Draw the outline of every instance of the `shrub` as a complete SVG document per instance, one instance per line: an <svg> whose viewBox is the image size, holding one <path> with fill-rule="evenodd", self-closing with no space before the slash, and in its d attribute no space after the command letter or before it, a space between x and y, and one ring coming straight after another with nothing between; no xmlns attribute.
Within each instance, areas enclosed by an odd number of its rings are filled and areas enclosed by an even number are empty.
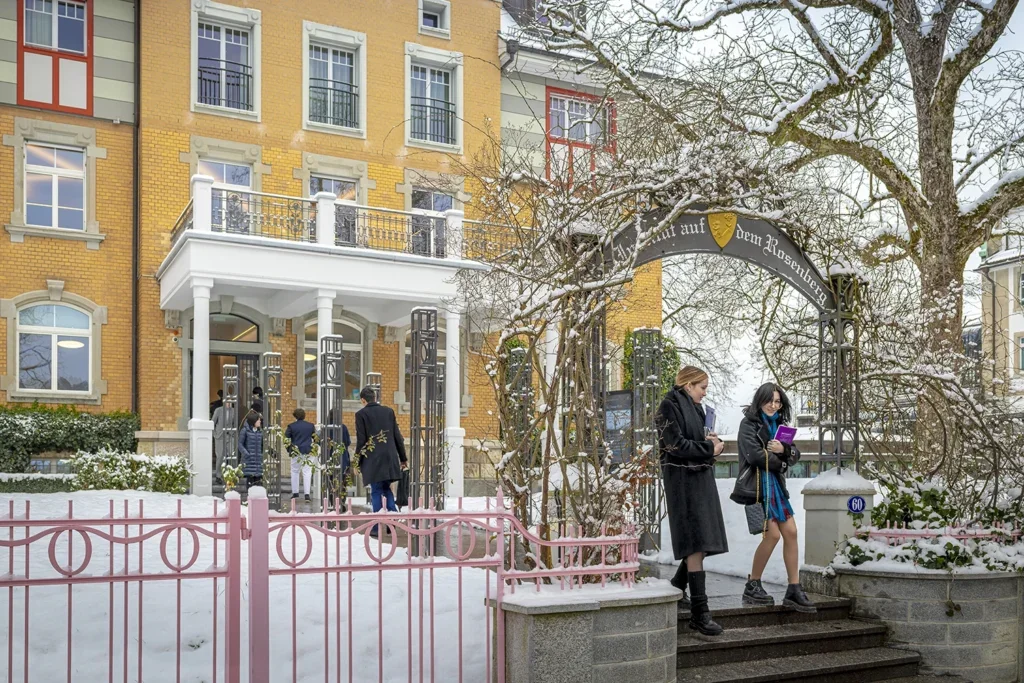
<svg viewBox="0 0 1024 683"><path fill-rule="evenodd" d="M135 433L140 425L137 415L126 412L114 412L102 414L81 413L72 407L63 406L52 408L35 404L28 406L0 406L0 472L28 472L31 456L48 451L63 452L110 450L134 452L136 445Z"/></svg>
<svg viewBox="0 0 1024 683"><path fill-rule="evenodd" d="M75 490L76 483L74 475L34 473L30 474L0 474L0 493L45 493L70 492Z"/></svg>
<svg viewBox="0 0 1024 683"><path fill-rule="evenodd" d="M187 493L192 472L186 459L172 456L150 456L107 449L102 449L94 453L79 451L70 460L76 475L77 490L136 490L182 494Z"/></svg>

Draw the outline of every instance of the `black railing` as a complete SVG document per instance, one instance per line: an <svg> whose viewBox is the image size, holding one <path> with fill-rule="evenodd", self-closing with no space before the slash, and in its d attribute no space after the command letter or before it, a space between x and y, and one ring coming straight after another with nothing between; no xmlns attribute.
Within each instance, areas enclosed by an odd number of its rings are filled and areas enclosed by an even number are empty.
<svg viewBox="0 0 1024 683"><path fill-rule="evenodd" d="M318 78L309 78L309 119L314 122L336 126L351 128L359 128L359 99L357 86L341 82Z"/></svg>
<svg viewBox="0 0 1024 683"><path fill-rule="evenodd" d="M316 243L316 204L313 200L258 193L214 188L212 192L211 231L220 233L243 234L301 242Z"/></svg>
<svg viewBox="0 0 1024 683"><path fill-rule="evenodd" d="M253 95L252 91L253 71L251 66L235 62L209 58L199 58L198 73L198 103L248 111L253 110Z"/></svg>
<svg viewBox="0 0 1024 683"><path fill-rule="evenodd" d="M411 137L414 139L443 144L453 145L457 144L456 133L456 112L454 103L423 97L412 96L410 108L411 127Z"/></svg>
<svg viewBox="0 0 1024 683"><path fill-rule="evenodd" d="M422 215L383 209L342 205L336 205L335 226L336 245L366 248L376 250L408 253L445 259L449 251L447 243L446 217Z"/></svg>

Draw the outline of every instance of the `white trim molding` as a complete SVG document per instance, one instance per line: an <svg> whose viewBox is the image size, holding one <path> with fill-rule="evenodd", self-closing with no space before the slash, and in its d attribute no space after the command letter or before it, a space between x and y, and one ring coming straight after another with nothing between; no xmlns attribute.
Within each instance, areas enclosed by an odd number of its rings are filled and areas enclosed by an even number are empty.
<svg viewBox="0 0 1024 683"><path fill-rule="evenodd" d="M257 122L261 121L261 31L262 15L260 10L238 7L207 0L192 0L190 20L190 103L192 112L205 113ZM252 110L248 111L226 107L199 103L197 82L198 66L198 33L199 23L203 20L230 28L248 31L250 38L250 55L252 62Z"/></svg>
<svg viewBox="0 0 1024 683"><path fill-rule="evenodd" d="M409 42L405 42L405 81L404 85L405 101L405 145L444 152L462 154L464 141L464 99L463 95L464 61L462 53L438 49ZM452 145L421 140L412 138L411 101L412 70L413 64L449 70L452 74L451 84L456 111L455 124L456 144Z"/></svg>
<svg viewBox="0 0 1024 683"><path fill-rule="evenodd" d="M420 34L443 39L450 39L451 35L452 12L451 3L447 0L418 0L418 12L417 19L418 29ZM423 12L426 11L436 14L441 17L441 22L442 26L438 28L427 27L423 25Z"/></svg>
<svg viewBox="0 0 1024 683"><path fill-rule="evenodd" d="M310 21L303 21L302 42L302 117L304 129L365 139L367 127L367 59L366 34ZM343 127L309 120L309 56L311 44L350 51L354 54L355 78L359 103L359 125L355 128Z"/></svg>
<svg viewBox="0 0 1024 683"><path fill-rule="evenodd" d="M310 176L319 176L337 179L347 179L357 181L357 191L356 204L368 205L368 190L376 190L376 181L369 178L368 162L305 152L302 156L302 167L293 169L293 177L302 182L304 196L309 195Z"/></svg>
<svg viewBox="0 0 1024 683"><path fill-rule="evenodd" d="M45 120L15 117L14 133L2 136L2 146L12 147L14 159L13 187L14 191L13 206L9 222L5 226L12 242L24 242L25 236L47 237L60 239L84 241L88 249L98 249L105 236L101 231L96 215L97 160L107 159L107 150L97 146L96 129ZM25 145L32 142L81 148L85 153L85 221L83 230L27 225L25 219Z"/></svg>
<svg viewBox="0 0 1024 683"><path fill-rule="evenodd" d="M30 402L99 405L107 391L107 382L102 377L102 345L101 340L102 326L107 323L107 307L98 305L87 298L64 291L64 282L56 280L46 280L47 289L28 292L9 299L0 299L0 318L6 318L7 339L6 344L7 361L6 374L0 377L0 390L5 391L7 402ZM17 343L19 310L29 305L50 302L64 303L82 310L90 315L90 392L35 391L18 388L18 364Z"/></svg>

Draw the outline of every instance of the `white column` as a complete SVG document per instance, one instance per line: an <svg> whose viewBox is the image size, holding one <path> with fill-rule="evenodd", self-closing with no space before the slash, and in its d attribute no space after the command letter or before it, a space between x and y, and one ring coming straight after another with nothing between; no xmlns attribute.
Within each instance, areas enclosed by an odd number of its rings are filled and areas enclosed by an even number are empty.
<svg viewBox="0 0 1024 683"><path fill-rule="evenodd" d="M337 197L334 193L326 192L319 192L313 197L317 204L316 229L316 237L318 245L335 246L335 204Z"/></svg>
<svg viewBox="0 0 1024 683"><path fill-rule="evenodd" d="M553 398L552 405L548 407L554 411L554 439L556 443L561 443L562 434L561 429L560 390L558 386L551 387L556 371L559 337L559 323L556 319L548 322L545 332L544 344L545 348L545 379ZM547 440L546 432L542 437L544 444Z"/></svg>
<svg viewBox="0 0 1024 683"><path fill-rule="evenodd" d="M446 257L450 259L463 259L464 227L464 211L452 209L445 212L446 222Z"/></svg>
<svg viewBox="0 0 1024 683"><path fill-rule="evenodd" d="M199 496L212 495L212 468L213 424L208 415L208 408L210 396L209 359L210 354L209 323L210 300L213 281L206 278L193 278L192 283L194 318L193 322L192 399L192 415L188 425L190 440L190 459L192 468L195 473L192 484L192 493Z"/></svg>
<svg viewBox="0 0 1024 683"><path fill-rule="evenodd" d="M215 180L211 177L197 174L191 177L191 189L193 201L193 230L210 233L212 220L212 186Z"/></svg>
<svg viewBox="0 0 1024 683"><path fill-rule="evenodd" d="M464 497L464 450L465 430L461 428L461 375L460 313L456 311L446 311L446 355L445 378L445 419L446 423L445 438L448 446L447 459L448 482L446 488L448 497Z"/></svg>

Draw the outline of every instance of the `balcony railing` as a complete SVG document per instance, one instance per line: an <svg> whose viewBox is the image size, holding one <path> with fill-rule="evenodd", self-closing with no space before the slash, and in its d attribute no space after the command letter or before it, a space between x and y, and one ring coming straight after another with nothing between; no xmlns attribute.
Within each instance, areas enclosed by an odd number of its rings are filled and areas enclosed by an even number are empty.
<svg viewBox="0 0 1024 683"><path fill-rule="evenodd" d="M214 188L211 193L211 207L210 226L212 232L252 235L298 242L316 243L316 205L313 200L261 193Z"/></svg>
<svg viewBox="0 0 1024 683"><path fill-rule="evenodd" d="M457 144L456 133L456 111L454 103L430 98L413 96L410 103L411 137L414 139L442 144L453 145Z"/></svg>
<svg viewBox="0 0 1024 683"><path fill-rule="evenodd" d="M329 125L350 128L359 128L359 99L357 86L325 79L315 78L309 78L309 117L311 121Z"/></svg>
<svg viewBox="0 0 1024 683"><path fill-rule="evenodd" d="M252 66L231 61L208 58L198 58L198 103L248 111L253 110L253 71Z"/></svg>
<svg viewBox="0 0 1024 683"><path fill-rule="evenodd" d="M171 236L173 245L190 231L250 236L327 246L340 246L379 251L403 253L435 258L463 258L463 220L460 210L443 214L430 214L363 206L338 202L323 194L313 199L292 197L228 188L212 188L212 179L202 176L193 176L193 197L175 224Z"/></svg>

